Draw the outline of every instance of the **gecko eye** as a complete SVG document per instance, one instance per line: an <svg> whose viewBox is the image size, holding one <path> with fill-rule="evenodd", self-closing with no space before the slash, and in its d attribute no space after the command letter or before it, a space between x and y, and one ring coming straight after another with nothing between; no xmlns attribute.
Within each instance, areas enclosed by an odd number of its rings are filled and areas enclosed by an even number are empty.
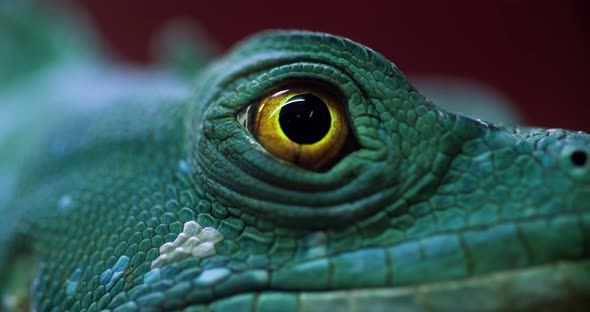
<svg viewBox="0 0 590 312"><path fill-rule="evenodd" d="M339 156L346 143L349 131L348 123L343 105L339 97L320 86L289 86L264 98L259 103L252 105L246 111L245 116L238 116L238 119L269 152L277 157L305 168L317 170L334 161Z"/></svg>

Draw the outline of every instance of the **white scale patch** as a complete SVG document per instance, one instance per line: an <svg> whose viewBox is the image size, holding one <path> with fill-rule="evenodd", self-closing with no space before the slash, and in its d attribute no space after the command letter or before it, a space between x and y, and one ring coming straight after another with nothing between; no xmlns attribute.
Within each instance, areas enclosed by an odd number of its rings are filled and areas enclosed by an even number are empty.
<svg viewBox="0 0 590 312"><path fill-rule="evenodd" d="M223 240L223 235L215 229L210 227L202 228L196 221L189 221L184 224L183 232L179 234L177 238L173 242L169 242L162 245L159 250L160 254L151 264L151 269L160 268L169 264L179 262L192 256L200 258L208 257L215 254L215 244Z"/></svg>

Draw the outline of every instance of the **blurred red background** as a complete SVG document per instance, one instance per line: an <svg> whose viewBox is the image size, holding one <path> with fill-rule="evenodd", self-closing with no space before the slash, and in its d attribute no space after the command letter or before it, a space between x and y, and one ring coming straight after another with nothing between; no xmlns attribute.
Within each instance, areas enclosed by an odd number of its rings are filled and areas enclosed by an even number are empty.
<svg viewBox="0 0 590 312"><path fill-rule="evenodd" d="M215 1L132 1L72 0L80 5L119 57L134 63L146 63L150 61L149 48L151 39L162 24L176 17L189 17L200 24L209 36L225 51L236 41L256 31L271 28L305 29L332 33L350 38L371 47L396 63L401 70L408 74L446 74L482 82L499 90L517 104L529 124L547 127L557 127L590 131L590 124L587 120L590 110L587 99L588 49L586 38L588 31L588 1L559 1L511 0L481 1L464 0L456 1L395 1L349 0L331 1L309 0L264 1L260 0L238 1L219 0Z"/></svg>

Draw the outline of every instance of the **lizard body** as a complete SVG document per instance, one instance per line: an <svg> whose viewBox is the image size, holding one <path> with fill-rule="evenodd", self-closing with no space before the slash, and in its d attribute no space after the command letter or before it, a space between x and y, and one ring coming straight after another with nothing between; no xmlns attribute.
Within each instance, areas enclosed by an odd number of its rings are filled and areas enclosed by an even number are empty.
<svg viewBox="0 0 590 312"><path fill-rule="evenodd" d="M68 110L67 118L52 118L59 125L45 128L18 171L10 196L0 201L3 216L0 261L4 283L4 309L16 307L11 295L28 286L27 281L13 276L22 262L34 267L27 307L39 311L392 311L550 311L558 309L579 309L590 298L590 190L589 137L586 133L490 124L439 109L413 87L396 66L374 51L355 42L332 35L301 31L272 31L251 36L197 75L193 87L181 79L145 80L128 68L119 72L100 62L92 68L104 66L106 79L89 79L78 94L63 101L99 100L95 108L87 111ZM304 89L323 98L323 92L334 94L336 109L346 112L341 125L349 129L341 152L321 166L297 162L308 155L301 151L294 160L283 160L261 142L264 136L248 120L279 90ZM109 95L104 85L118 77L121 88ZM64 93L44 89L43 100L59 99Z"/></svg>

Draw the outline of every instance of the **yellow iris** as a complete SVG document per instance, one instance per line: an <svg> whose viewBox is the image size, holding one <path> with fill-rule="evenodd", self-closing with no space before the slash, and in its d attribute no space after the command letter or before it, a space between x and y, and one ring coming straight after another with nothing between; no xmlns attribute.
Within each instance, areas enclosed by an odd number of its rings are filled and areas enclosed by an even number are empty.
<svg viewBox="0 0 590 312"><path fill-rule="evenodd" d="M255 120L253 124L253 132L258 141L272 154L282 159L310 169L318 169L334 160L338 156L346 141L349 129L343 105L335 96L318 86L286 88L269 96L261 101L255 113Z"/></svg>

